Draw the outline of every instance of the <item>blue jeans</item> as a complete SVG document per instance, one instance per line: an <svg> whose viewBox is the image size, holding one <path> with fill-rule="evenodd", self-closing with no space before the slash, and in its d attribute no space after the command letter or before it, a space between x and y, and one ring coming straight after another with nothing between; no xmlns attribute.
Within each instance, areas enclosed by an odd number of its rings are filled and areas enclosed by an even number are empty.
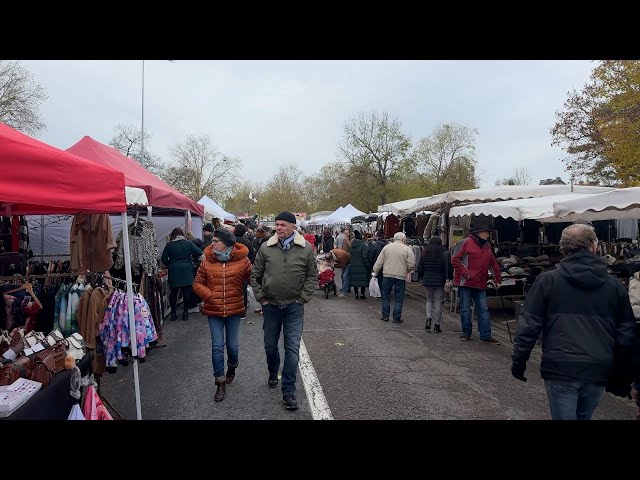
<svg viewBox="0 0 640 480"><path fill-rule="evenodd" d="M224 368L225 328L226 330L226 340L228 363L231 366L237 366L239 361L239 342L240 314L228 317L221 317L209 316L208 319L211 333L212 345L212 362L215 377L224 377Z"/></svg>
<svg viewBox="0 0 640 480"><path fill-rule="evenodd" d="M471 312L471 299L473 299L478 320L478 328L480 339L485 341L491 339L491 327L486 299L486 290L459 286L458 293L460 301L461 319L461 326L464 335L471 336L472 331Z"/></svg>
<svg viewBox="0 0 640 480"><path fill-rule="evenodd" d="M350 264L346 264L342 271L342 293L347 294L350 287Z"/></svg>
<svg viewBox="0 0 640 480"><path fill-rule="evenodd" d="M392 289L395 289L395 302L393 316L393 320L397 321L401 320L401 315L406 281L389 277L383 277L381 289L382 299L382 317L388 319L390 312L390 298Z"/></svg>
<svg viewBox="0 0 640 480"><path fill-rule="evenodd" d="M285 355L282 371L282 378L281 387L283 395L290 394L295 394L300 344L303 328L304 306L299 303L295 302L290 304L281 306L269 304L263 305L263 321L264 343L269 375L277 376L280 366L280 356L278 344L281 330L283 332Z"/></svg>
<svg viewBox="0 0 640 480"><path fill-rule="evenodd" d="M545 379L544 382L547 392L551 416L553 420L590 420L594 411L598 404L605 389L605 386L582 382L550 379Z"/></svg>

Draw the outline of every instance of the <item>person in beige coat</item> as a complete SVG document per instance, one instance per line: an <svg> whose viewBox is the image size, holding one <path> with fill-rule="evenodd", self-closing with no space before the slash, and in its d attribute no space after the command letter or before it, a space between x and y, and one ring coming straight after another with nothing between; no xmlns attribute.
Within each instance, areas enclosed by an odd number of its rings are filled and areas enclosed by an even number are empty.
<svg viewBox="0 0 640 480"><path fill-rule="evenodd" d="M390 307L390 299L392 288L395 292L395 302L393 316L393 323L402 323L401 315L407 274L413 272L415 264L415 258L412 250L406 244L406 234L399 232L394 235L394 242L385 246L381 251L372 269L372 276L376 278L378 273L382 268L383 272L383 279L381 287L382 299L382 321L389 321Z"/></svg>

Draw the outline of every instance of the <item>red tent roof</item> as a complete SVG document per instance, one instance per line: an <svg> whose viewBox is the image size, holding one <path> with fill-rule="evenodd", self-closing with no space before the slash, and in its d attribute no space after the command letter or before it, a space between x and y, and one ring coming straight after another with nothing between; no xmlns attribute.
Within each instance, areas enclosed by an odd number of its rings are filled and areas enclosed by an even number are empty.
<svg viewBox="0 0 640 480"><path fill-rule="evenodd" d="M21 133L1 122L0 124L0 215L62 214L122 212L126 210L125 199L124 177L121 172L100 165L49 145Z"/></svg>
<svg viewBox="0 0 640 480"><path fill-rule="evenodd" d="M125 174L125 185L132 187L138 187L146 190L150 206L177 209L190 211L202 217L204 216L204 207L187 197L147 170L134 160L124 155L116 149L103 144L86 135L79 141L66 150L70 152L99 164L113 168Z"/></svg>

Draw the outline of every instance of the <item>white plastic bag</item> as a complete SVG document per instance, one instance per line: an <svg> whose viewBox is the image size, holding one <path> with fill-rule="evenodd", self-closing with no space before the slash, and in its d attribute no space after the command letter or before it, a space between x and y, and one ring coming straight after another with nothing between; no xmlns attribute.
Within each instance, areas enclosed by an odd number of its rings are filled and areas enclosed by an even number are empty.
<svg viewBox="0 0 640 480"><path fill-rule="evenodd" d="M69 415L68 420L86 420L80 407L78 403L74 404Z"/></svg>
<svg viewBox="0 0 640 480"><path fill-rule="evenodd" d="M376 277L371 277L370 283L369 286L369 295L370 297L379 298L381 297L381 292L379 287L378 282Z"/></svg>

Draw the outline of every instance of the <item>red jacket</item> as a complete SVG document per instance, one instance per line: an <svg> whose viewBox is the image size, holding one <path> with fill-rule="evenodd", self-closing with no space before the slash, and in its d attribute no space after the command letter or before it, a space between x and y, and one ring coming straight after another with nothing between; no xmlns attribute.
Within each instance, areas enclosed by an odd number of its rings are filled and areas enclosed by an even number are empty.
<svg viewBox="0 0 640 480"><path fill-rule="evenodd" d="M240 243L235 243L231 256L231 260L227 262L220 262L214 254L211 246L206 247L204 252L206 260L201 263L193 283L193 290L204 303L201 313L208 316L227 317L244 313L245 309L244 303L243 284L248 283L252 269L252 265L248 258L248 248Z"/></svg>
<svg viewBox="0 0 640 480"><path fill-rule="evenodd" d="M459 250L451 259L454 270L454 285L486 290L487 286L489 267L493 270L494 278L497 283L501 283L502 280L499 266L491 249L490 243L485 244L484 247L480 247L478 240L473 234L470 234L467 239L463 242Z"/></svg>

